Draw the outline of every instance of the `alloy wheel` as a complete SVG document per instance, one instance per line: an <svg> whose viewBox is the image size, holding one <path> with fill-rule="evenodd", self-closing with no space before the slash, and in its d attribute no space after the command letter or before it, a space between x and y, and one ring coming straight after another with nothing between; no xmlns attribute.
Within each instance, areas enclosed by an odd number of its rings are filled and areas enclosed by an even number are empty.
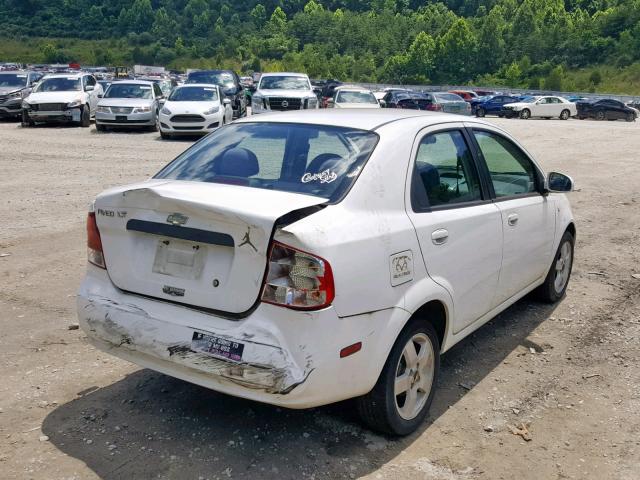
<svg viewBox="0 0 640 480"><path fill-rule="evenodd" d="M562 292L566 285L571 271L572 255L571 246L569 242L564 242L557 257L555 267L554 287L557 293Z"/></svg>
<svg viewBox="0 0 640 480"><path fill-rule="evenodd" d="M435 366L433 346L428 336L423 333L417 333L406 344L398 361L394 386L394 395L396 408L400 417L406 420L410 420L418 416L424 407L429 397L433 382Z"/></svg>

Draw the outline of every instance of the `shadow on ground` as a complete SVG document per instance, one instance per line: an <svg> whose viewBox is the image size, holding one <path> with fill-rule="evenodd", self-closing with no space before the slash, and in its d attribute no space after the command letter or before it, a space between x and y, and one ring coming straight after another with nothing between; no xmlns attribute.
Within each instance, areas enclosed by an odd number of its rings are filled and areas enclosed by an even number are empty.
<svg viewBox="0 0 640 480"><path fill-rule="evenodd" d="M527 299L518 303L445 354L443 358L440 384L428 420L418 432L404 439L381 438L361 427L350 402L302 411L287 410L230 397L147 370L140 370L105 388L89 388L79 393L77 399L58 407L45 418L42 430L57 448L83 462L101 478L107 480L148 478L183 479L248 478L274 479L327 478L353 478L370 473L394 458L498 365L519 345L538 348L526 339L534 329L551 315L554 307L533 302Z"/></svg>

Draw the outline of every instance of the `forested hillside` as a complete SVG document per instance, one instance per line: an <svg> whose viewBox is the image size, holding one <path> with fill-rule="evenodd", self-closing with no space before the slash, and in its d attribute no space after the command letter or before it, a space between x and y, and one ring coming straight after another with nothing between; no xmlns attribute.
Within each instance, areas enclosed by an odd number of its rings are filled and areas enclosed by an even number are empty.
<svg viewBox="0 0 640 480"><path fill-rule="evenodd" d="M242 70L304 70L314 77L401 83L466 83L472 81L530 88L571 89L601 89L606 87L637 92L640 73L640 25L640 0L448 0L441 2L406 0L164 0L0 0L0 20L6 40L0 47L0 60L57 61L74 60L92 64L137 63L170 65L179 68L227 65Z"/></svg>

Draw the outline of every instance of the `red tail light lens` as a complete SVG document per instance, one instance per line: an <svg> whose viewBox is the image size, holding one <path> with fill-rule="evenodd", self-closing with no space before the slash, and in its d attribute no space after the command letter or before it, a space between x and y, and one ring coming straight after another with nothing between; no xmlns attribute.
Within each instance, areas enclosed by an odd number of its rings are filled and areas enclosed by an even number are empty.
<svg viewBox="0 0 640 480"><path fill-rule="evenodd" d="M106 268L100 234L97 226L95 214L94 212L89 212L87 220L87 236L88 258L89 262L101 268Z"/></svg>
<svg viewBox="0 0 640 480"><path fill-rule="evenodd" d="M335 296L335 292L332 271L328 262L320 257L296 249L274 241L270 253L268 270L261 301L294 309L307 310L321 309L331 304Z"/></svg>

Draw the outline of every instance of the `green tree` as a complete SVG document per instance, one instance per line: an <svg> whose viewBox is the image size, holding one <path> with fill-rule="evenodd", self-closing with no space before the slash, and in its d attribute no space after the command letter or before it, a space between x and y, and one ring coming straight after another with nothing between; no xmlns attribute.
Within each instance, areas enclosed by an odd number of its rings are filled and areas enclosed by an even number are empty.
<svg viewBox="0 0 640 480"><path fill-rule="evenodd" d="M437 53L437 65L438 79L456 83L461 83L467 81L475 75L478 44L476 36L465 19L461 18L454 22L451 26L439 39Z"/></svg>

